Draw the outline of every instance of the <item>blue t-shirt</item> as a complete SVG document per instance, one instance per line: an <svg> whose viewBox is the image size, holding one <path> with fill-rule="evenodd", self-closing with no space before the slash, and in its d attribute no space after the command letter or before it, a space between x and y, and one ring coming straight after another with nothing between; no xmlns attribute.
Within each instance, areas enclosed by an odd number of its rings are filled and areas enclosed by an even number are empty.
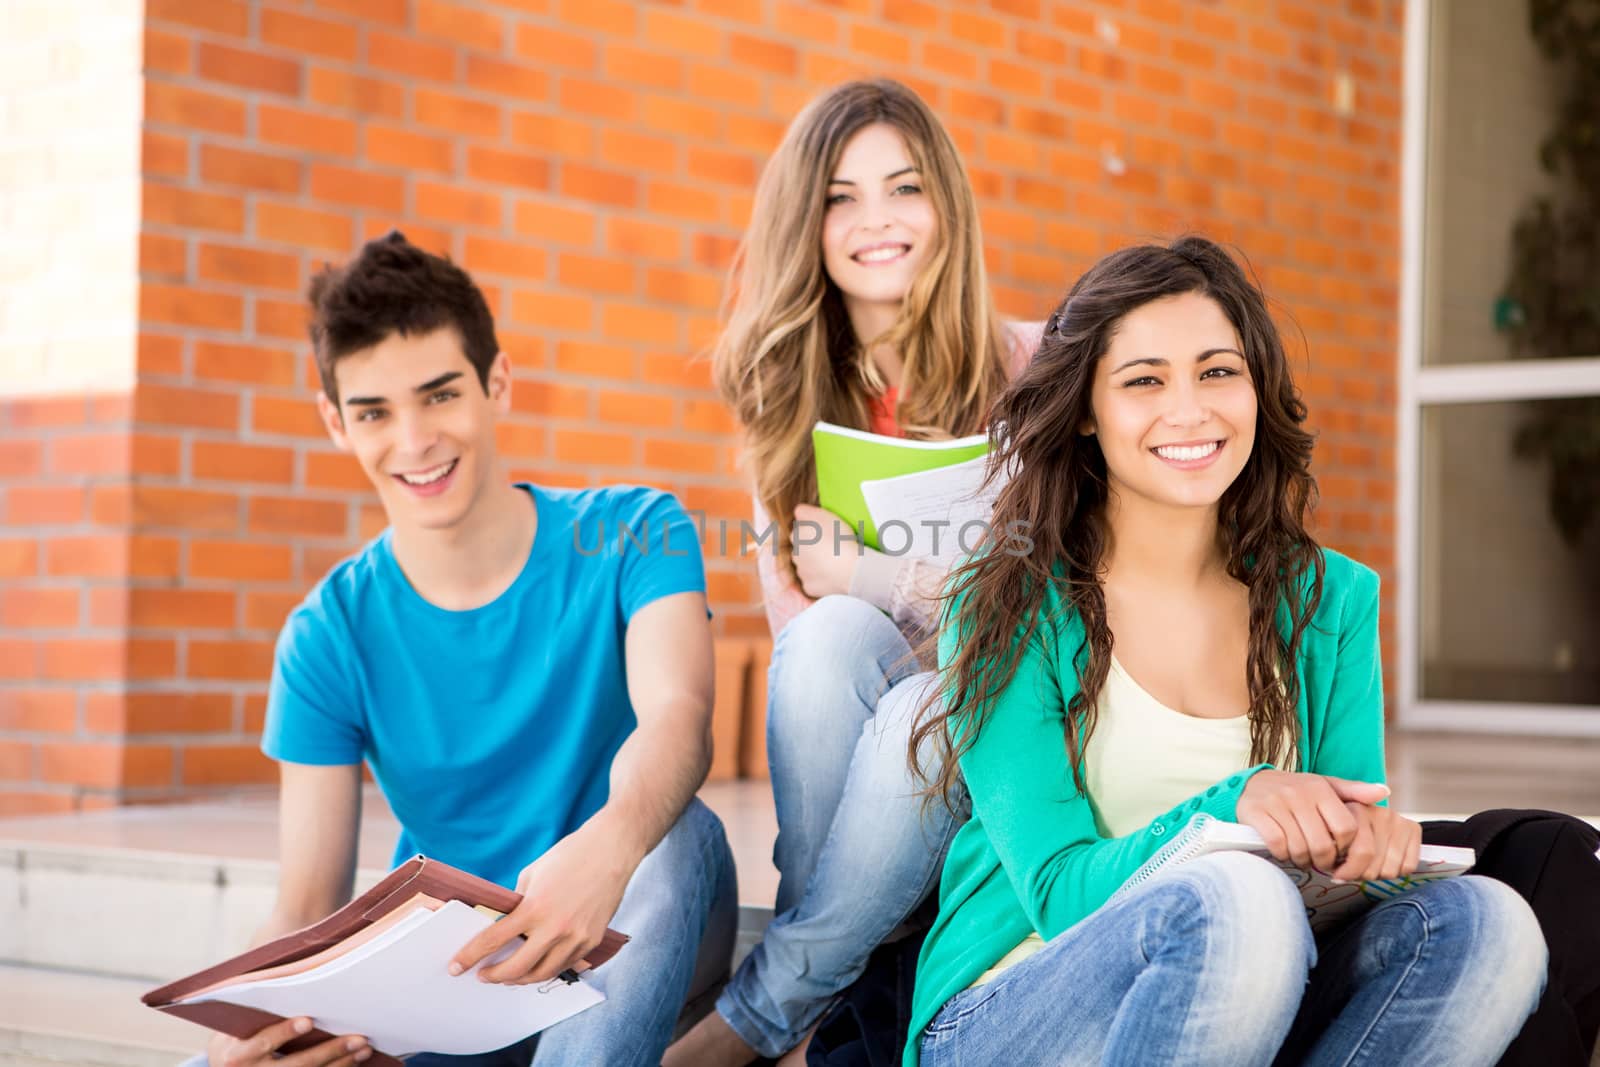
<svg viewBox="0 0 1600 1067"><path fill-rule="evenodd" d="M302 764L347 765L366 759L402 827L394 862L420 852L511 888L524 867L603 806L613 757L637 722L626 689L624 640L626 624L641 607L666 595L706 589L700 544L694 524L671 494L638 486L566 491L523 484L537 507L537 531L528 559L512 585L493 602L465 612L440 609L414 591L394 558L389 530L334 568L288 618L277 643L262 749L273 759Z"/></svg>

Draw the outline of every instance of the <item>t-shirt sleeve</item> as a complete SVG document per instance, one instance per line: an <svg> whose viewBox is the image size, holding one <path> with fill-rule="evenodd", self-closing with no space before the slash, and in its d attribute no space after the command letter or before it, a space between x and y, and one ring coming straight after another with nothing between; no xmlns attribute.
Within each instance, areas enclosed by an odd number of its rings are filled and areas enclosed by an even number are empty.
<svg viewBox="0 0 1600 1067"><path fill-rule="evenodd" d="M332 621L315 607L314 599L293 612L280 633L276 646L261 748L268 757L285 762L316 765L347 765L362 762L365 736L353 672L343 662L345 654Z"/></svg>
<svg viewBox="0 0 1600 1067"><path fill-rule="evenodd" d="M618 550L621 554L620 596L623 619L628 622L638 610L657 599L682 592L706 592L706 583L699 528L672 494L654 490L641 490L624 499L617 519L629 536L617 538Z"/></svg>

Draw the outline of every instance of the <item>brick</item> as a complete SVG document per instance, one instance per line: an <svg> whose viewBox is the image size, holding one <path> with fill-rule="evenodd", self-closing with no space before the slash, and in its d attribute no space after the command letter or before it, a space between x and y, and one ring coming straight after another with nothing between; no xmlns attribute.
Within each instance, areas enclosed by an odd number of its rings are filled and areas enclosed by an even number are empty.
<svg viewBox="0 0 1600 1067"><path fill-rule="evenodd" d="M250 532L258 534L290 534L307 537L344 535L347 529L348 508L344 501L258 496L249 500L247 525Z"/></svg>
<svg viewBox="0 0 1600 1067"><path fill-rule="evenodd" d="M554 452L557 459L566 462L590 465L625 466L634 462L634 443L632 435L573 430L556 430Z"/></svg>
<svg viewBox="0 0 1600 1067"><path fill-rule="evenodd" d="M231 730L233 723L233 696L224 692L157 691L152 692L87 693L84 710L85 729L92 734L137 735L179 733L219 733Z"/></svg>
<svg viewBox="0 0 1600 1067"><path fill-rule="evenodd" d="M146 25L143 38L143 68L145 72L158 72L185 76L193 71L193 39L189 34L165 32Z"/></svg>
<svg viewBox="0 0 1600 1067"><path fill-rule="evenodd" d="M654 394L602 390L597 395L599 420L626 426L669 428L674 422L673 402L670 397Z"/></svg>
<svg viewBox="0 0 1600 1067"><path fill-rule="evenodd" d="M527 101L543 101L549 98L549 77L543 70L531 68L524 64L515 63L477 54L468 54L465 61L465 80L467 85L482 92Z"/></svg>
<svg viewBox="0 0 1600 1067"><path fill-rule="evenodd" d="M406 88L402 83L378 78L354 75L344 71L314 66L309 72L308 95L313 102L363 115L379 116L392 119L404 119L406 112Z"/></svg>
<svg viewBox="0 0 1600 1067"><path fill-rule="evenodd" d="M235 541L194 540L189 544L187 574L192 579L222 579L232 581L287 581L293 577L293 549L290 545Z"/></svg>
<svg viewBox="0 0 1600 1067"><path fill-rule="evenodd" d="M54 638L39 644L38 675L40 679L83 681L119 679L124 672L126 645L122 640L74 637L70 638Z"/></svg>
<svg viewBox="0 0 1600 1067"><path fill-rule="evenodd" d="M138 422L161 425L226 430L235 430L238 424L239 397L230 392L161 385L141 384L136 394L135 417Z"/></svg>
<svg viewBox="0 0 1600 1067"><path fill-rule="evenodd" d="M260 751L255 745L243 744L220 745L208 744L189 744L182 749L180 783L186 786L205 786L251 784L271 784L278 782L278 768L276 763Z"/></svg>
<svg viewBox="0 0 1600 1067"><path fill-rule="evenodd" d="M125 473L130 469L131 445L126 433L55 435L50 442L50 471L55 474L80 475L105 475Z"/></svg>
<svg viewBox="0 0 1600 1067"><path fill-rule="evenodd" d="M578 245L592 245L597 231L597 216L590 211L534 201L518 201L514 207L514 229L519 234L559 244Z"/></svg>
<svg viewBox="0 0 1600 1067"><path fill-rule="evenodd" d="M625 293L634 291L636 283L635 271L631 264L608 259L562 252L558 259L557 277L563 286L590 292Z"/></svg>
<svg viewBox="0 0 1600 1067"><path fill-rule="evenodd" d="M498 228L501 222L502 210L500 197L494 194L461 189L452 185L418 182L415 188L416 213L422 218L461 225Z"/></svg>
<svg viewBox="0 0 1600 1067"><path fill-rule="evenodd" d="M754 184L757 176L756 161L747 155L700 147L690 147L688 161L688 171L691 176L702 181L732 185L747 189Z"/></svg>
<svg viewBox="0 0 1600 1067"><path fill-rule="evenodd" d="M244 102L234 97L178 86L165 82L150 80L145 83L145 119L149 122L172 125L219 134L244 135L246 126L246 111Z"/></svg>
<svg viewBox="0 0 1600 1067"><path fill-rule="evenodd" d="M569 162L561 166L560 191L564 196L617 207L633 207L638 201L638 183L631 175Z"/></svg>
<svg viewBox="0 0 1600 1067"><path fill-rule="evenodd" d="M472 235L466 238L463 266L475 275L479 272L538 280L544 279L547 273L547 258L544 250L518 242L510 242Z"/></svg>
<svg viewBox="0 0 1600 1067"><path fill-rule="evenodd" d="M505 457L517 459L539 459L546 453L544 427L501 420L495 424L496 447L499 453Z"/></svg>
<svg viewBox="0 0 1600 1067"><path fill-rule="evenodd" d="M514 113L511 118L511 140L516 144L531 147L554 156L585 158L592 154L594 145L594 133L591 124L554 115Z"/></svg>
<svg viewBox="0 0 1600 1067"><path fill-rule="evenodd" d="M649 172L673 172L679 169L679 147L674 139L654 136L630 130L624 130L608 127L601 132L600 160L616 168Z"/></svg>
<svg viewBox="0 0 1600 1067"><path fill-rule="evenodd" d="M902 32L858 23L850 28L849 41L851 50L859 55L891 63L909 63L911 55L911 42Z"/></svg>
<svg viewBox="0 0 1600 1067"><path fill-rule="evenodd" d="M70 689L30 688L0 688L0 731L71 733L76 729L76 715L77 693ZM7 776L0 772L0 777Z"/></svg>
<svg viewBox="0 0 1600 1067"><path fill-rule="evenodd" d="M201 229L240 233L244 228L244 201L241 197L208 193L155 183L144 183L142 191L142 218L147 223L167 224L188 229Z"/></svg>
<svg viewBox="0 0 1600 1067"><path fill-rule="evenodd" d="M644 464L652 468L693 473L714 473L718 468L718 447L713 445L663 439L648 439L643 442Z"/></svg>
<svg viewBox="0 0 1600 1067"><path fill-rule="evenodd" d="M194 348L194 374L196 378L240 383L292 387L297 379L298 356L292 351L259 346L200 340L196 340Z"/></svg>
<svg viewBox="0 0 1600 1067"><path fill-rule="evenodd" d="M263 143L299 149L307 153L353 158L357 151L358 127L353 121L304 109L278 106L262 102L257 109L257 132Z"/></svg>
<svg viewBox="0 0 1600 1067"><path fill-rule="evenodd" d="M651 299L670 304L680 304L712 310L720 306L722 283L720 278L710 273L658 268L651 268L646 275L646 293Z"/></svg>
<svg viewBox="0 0 1600 1067"><path fill-rule="evenodd" d="M628 83L666 90L676 90L683 88L685 77L685 64L682 60L654 48L640 48L614 42L606 47L603 70L607 80Z"/></svg>
<svg viewBox="0 0 1600 1067"><path fill-rule="evenodd" d="M12 629L26 630L71 628L79 623L80 592L76 587L20 587L0 588L0 626Z"/></svg>
<svg viewBox="0 0 1600 1067"><path fill-rule="evenodd" d="M512 394L513 411L546 417L569 418L586 418L589 414L589 390L584 387L562 382L516 380Z"/></svg>
<svg viewBox="0 0 1600 1067"><path fill-rule="evenodd" d="M496 53L501 49L505 31L503 19L493 13L446 0L416 0L416 25L419 32L425 35L443 38L465 47Z"/></svg>
<svg viewBox="0 0 1600 1067"><path fill-rule="evenodd" d="M280 629L290 614L303 598L299 593L283 593L249 592L245 598L245 628L249 630L275 633ZM248 722L245 729L259 731L259 726L252 728Z"/></svg>
<svg viewBox="0 0 1600 1067"><path fill-rule="evenodd" d="M205 243L200 245L198 256L198 275L200 279L250 287L296 291L300 288L299 256L291 254L265 251L239 246Z"/></svg>
<svg viewBox="0 0 1600 1067"><path fill-rule="evenodd" d="M535 325L541 328L573 333L587 332L591 327L593 320L593 302L588 297L552 292L541 286L535 289L514 291L511 297L511 319L517 322Z"/></svg>
<svg viewBox="0 0 1600 1067"><path fill-rule="evenodd" d="M201 290L194 287L147 283L140 288L139 311L141 320L175 325L230 330L239 330L243 321L243 298L233 294Z"/></svg>
<svg viewBox="0 0 1600 1067"><path fill-rule="evenodd" d="M188 650L188 674L195 679L267 682L271 674L273 650L273 641L231 640L190 640Z"/></svg>
<svg viewBox="0 0 1600 1067"><path fill-rule="evenodd" d="M249 11L243 0L148 0L145 6L146 18L151 22L168 22L199 29L242 37L249 33Z"/></svg>
<svg viewBox="0 0 1600 1067"><path fill-rule="evenodd" d="M87 494L82 488L74 486L25 486L13 485L6 490L4 511L5 521L13 527L67 525L81 521L85 513Z"/></svg>
<svg viewBox="0 0 1600 1067"><path fill-rule="evenodd" d="M305 487L312 489L331 489L355 491L371 490L372 486L366 474L352 457L342 453L315 452L305 455Z"/></svg>
<svg viewBox="0 0 1600 1067"><path fill-rule="evenodd" d="M613 218L607 228L607 249L621 256L668 260L676 260L682 255L682 241L680 231L673 226L625 218Z"/></svg>
<svg viewBox="0 0 1600 1067"><path fill-rule="evenodd" d="M4 478L7 484L14 484L16 480L36 475L43 471L43 443L37 440L0 440L0 478Z"/></svg>
<svg viewBox="0 0 1600 1067"><path fill-rule="evenodd" d="M289 484L294 478L295 457L293 451L280 447L248 445L214 441L195 441L191 452L193 476L201 480L219 480L263 484Z"/></svg>
<svg viewBox="0 0 1600 1067"><path fill-rule="evenodd" d="M326 431L314 404L304 398L283 398L256 394L251 401L251 429L257 434L320 438L325 437Z"/></svg>
<svg viewBox="0 0 1600 1067"><path fill-rule="evenodd" d="M559 17L562 24L578 26L604 34L621 37L632 37L638 30L638 17L636 5L623 0L559 0Z"/></svg>
<svg viewBox="0 0 1600 1067"><path fill-rule="evenodd" d="M235 595L228 591L136 587L130 591L130 606L129 625L138 628L216 629L232 627L235 615Z"/></svg>
<svg viewBox="0 0 1600 1067"><path fill-rule="evenodd" d="M567 33L541 26L524 24L517 27L514 44L515 54L536 66L554 66L578 70L594 70L597 62L598 48L591 38L576 33Z"/></svg>
<svg viewBox="0 0 1600 1067"><path fill-rule="evenodd" d="M322 211L258 199L255 205L255 234L259 239L302 247L307 246L344 253L353 249L353 225L348 216L339 213Z"/></svg>
<svg viewBox="0 0 1600 1067"><path fill-rule="evenodd" d="M262 54L256 51L203 41L198 44L198 72L201 78L249 89L292 96L300 92L303 75L301 63L295 60Z"/></svg>
<svg viewBox="0 0 1600 1067"><path fill-rule="evenodd" d="M404 179L348 167L313 163L310 170L310 194L313 199L353 207L364 207L397 214L403 210L405 197Z"/></svg>
<svg viewBox="0 0 1600 1067"><path fill-rule="evenodd" d="M655 344L670 344L678 335L678 314L673 310L645 306L629 301L606 305L600 314L600 334L609 341L643 341Z"/></svg>
<svg viewBox="0 0 1600 1067"><path fill-rule="evenodd" d="M500 137L503 112L499 106L457 94L419 87L413 93L414 117L416 122L451 132L492 139Z"/></svg>
<svg viewBox="0 0 1600 1067"><path fill-rule="evenodd" d="M473 145L467 152L467 175L477 181L520 186L528 189L544 190L549 188L550 165L547 159L527 154Z"/></svg>
<svg viewBox="0 0 1600 1067"><path fill-rule="evenodd" d="M186 178L189 173L189 152L187 139L181 136L171 135L145 130L141 136L141 175Z"/></svg>
<svg viewBox="0 0 1600 1067"><path fill-rule="evenodd" d="M264 42L291 50L297 54L311 54L348 61L357 59L358 37L356 28L347 23L307 16L267 7L259 12L259 33Z"/></svg>
<svg viewBox="0 0 1600 1067"><path fill-rule="evenodd" d="M558 103L563 111L606 121L622 123L634 121L639 109L639 97L636 91L601 80L577 77L564 77L558 87Z"/></svg>
<svg viewBox="0 0 1600 1067"><path fill-rule="evenodd" d="M33 539L7 538L0 541L0 578L10 578L31 577L39 572L39 543Z"/></svg>
<svg viewBox="0 0 1600 1067"><path fill-rule="evenodd" d="M555 365L560 372L577 375L609 377L626 380L635 374L636 359L632 350L626 347L575 341L563 341L557 345Z"/></svg>
<svg viewBox="0 0 1600 1067"><path fill-rule="evenodd" d="M142 275L154 275L180 280L184 277L187 267L187 246L182 238L141 232L139 239L139 270Z"/></svg>
<svg viewBox="0 0 1600 1067"><path fill-rule="evenodd" d="M453 141L447 138L428 135L397 127L386 127L368 124L366 132L366 145L365 158L367 162L383 164L409 170L427 170L439 173L450 173L455 169L455 153Z"/></svg>
<svg viewBox="0 0 1600 1067"><path fill-rule="evenodd" d="M268 299L265 295L257 295L254 299L256 333L264 339L278 338L299 342L305 341L307 330L308 310L305 304L299 301L277 301Z"/></svg>

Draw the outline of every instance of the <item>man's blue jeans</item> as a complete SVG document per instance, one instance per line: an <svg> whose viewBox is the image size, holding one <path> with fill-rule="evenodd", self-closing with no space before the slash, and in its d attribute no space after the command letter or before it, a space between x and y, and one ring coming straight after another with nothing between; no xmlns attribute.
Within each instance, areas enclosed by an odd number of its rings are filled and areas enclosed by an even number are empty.
<svg viewBox="0 0 1600 1067"><path fill-rule="evenodd" d="M1141 1067L1147 1064L1292 1067L1398 1063L1450 1067L1494 1064L1538 1000L1547 970L1543 936L1526 902L1502 882L1470 876L1430 884L1377 905L1318 945L1313 940L1298 893L1272 864L1245 853L1223 853L1196 861L1091 915L985 985L961 991L949 999L919 1039L922 1067L1015 1063Z"/></svg>
<svg viewBox="0 0 1600 1067"><path fill-rule="evenodd" d="M773 922L719 997L716 1010L739 1036L765 1056L776 1056L796 1045L836 995L860 975L872 950L899 926L936 885L955 821L937 800L925 811L907 762L911 721L932 676L920 673L910 645L886 614L862 600L841 596L825 597L790 621L776 639L769 672L768 757L779 831L773 857L781 877Z"/></svg>

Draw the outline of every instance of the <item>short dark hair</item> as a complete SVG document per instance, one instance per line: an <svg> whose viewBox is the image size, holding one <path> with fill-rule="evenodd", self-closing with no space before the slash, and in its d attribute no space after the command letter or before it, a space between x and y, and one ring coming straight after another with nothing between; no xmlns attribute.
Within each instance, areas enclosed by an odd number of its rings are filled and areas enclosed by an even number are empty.
<svg viewBox="0 0 1600 1067"><path fill-rule="evenodd" d="M456 332L465 354L486 390L488 373L499 350L492 317L483 294L465 271L448 259L417 248L398 229L365 244L357 258L340 267L326 266L312 278L307 292L311 308L310 335L324 392L335 402L338 398L333 368L342 357L378 344L395 332L405 337L424 335L448 326Z"/></svg>

